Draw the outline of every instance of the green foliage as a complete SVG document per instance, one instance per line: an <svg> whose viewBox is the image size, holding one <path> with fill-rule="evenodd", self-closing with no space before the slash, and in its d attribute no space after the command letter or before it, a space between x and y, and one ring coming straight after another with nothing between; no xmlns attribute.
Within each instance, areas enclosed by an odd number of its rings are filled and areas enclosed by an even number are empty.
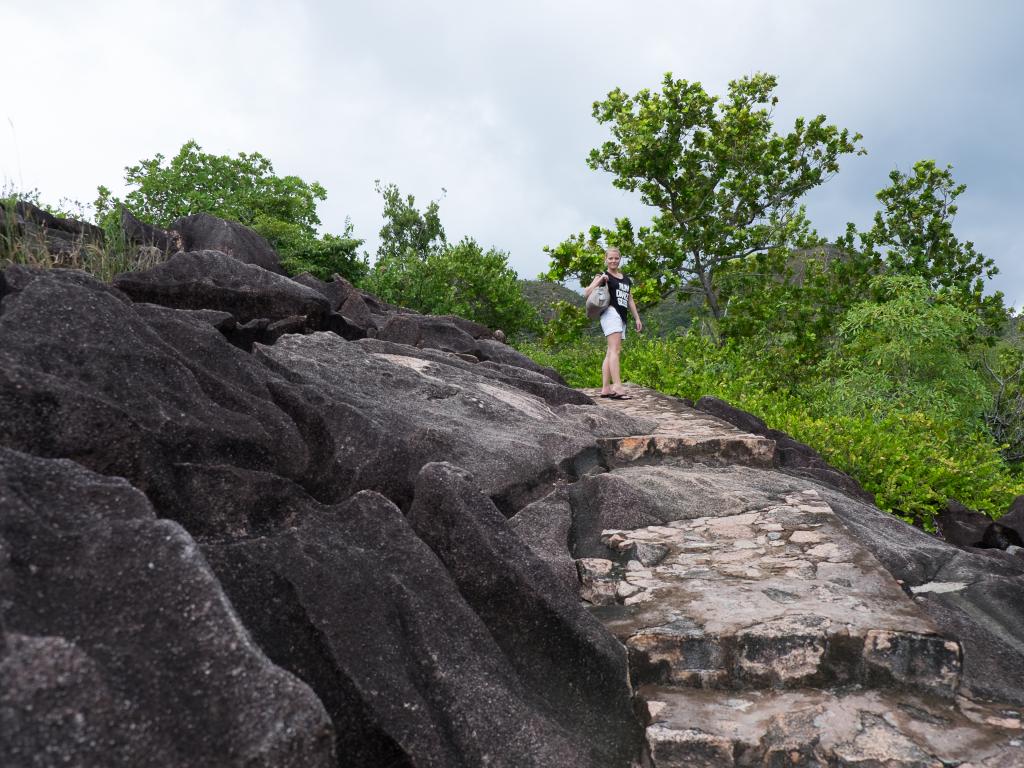
<svg viewBox="0 0 1024 768"><path fill-rule="evenodd" d="M512 334L539 330L540 321L536 311L525 299L516 273L508 264L508 254L493 247L485 251L474 239L468 237L455 244L449 244L439 217L439 203L433 200L422 213L416 206L414 195L402 196L396 184L381 186L378 181L377 190L384 198L384 225L380 231L381 241L376 260L365 283L366 289L387 301L430 314L454 314Z"/></svg>
<svg viewBox="0 0 1024 768"><path fill-rule="evenodd" d="M992 404L985 414L985 423L996 441L1003 446L1002 454L1007 461L1019 465L1024 464L1024 341L1014 323L1006 337L987 354L983 361L983 369L987 376L992 394Z"/></svg>
<svg viewBox="0 0 1024 768"><path fill-rule="evenodd" d="M385 205L383 214L385 222L380 231L381 242L377 255L377 262L414 256L421 261L447 246L446 236L439 217L439 201L431 201L422 213L415 206L415 197L411 194L403 198L396 184L389 184L382 187L379 180L375 184L376 191L382 195Z"/></svg>
<svg viewBox="0 0 1024 768"><path fill-rule="evenodd" d="M574 302L559 301L553 307L554 317L544 325L543 340L546 346L550 347L577 342L587 335L597 336L596 325L587 315L585 308Z"/></svg>
<svg viewBox="0 0 1024 768"><path fill-rule="evenodd" d="M687 334L666 338L638 338L623 346L622 366L630 381L673 395L696 400L705 395L717 396L764 419L770 427L779 429L817 450L828 462L857 479L874 497L879 507L932 530L935 512L951 497L994 517L1004 512L1016 494L1024 493L1024 474L1004 462L997 443L983 429L973 428L933 410L926 412L899 406L887 398L848 407L841 399L826 397L827 389L814 377L804 387L778 388L772 371L773 359L762 357L759 348L734 340L720 344L694 330ZM585 339L556 349L539 344L523 345L519 348L539 362L556 368L573 387L600 386L600 366L605 347L603 339Z"/></svg>
<svg viewBox="0 0 1024 768"><path fill-rule="evenodd" d="M361 283L370 269L365 255L360 256L358 252L364 241L353 236L351 221L347 220L343 235L326 234L321 237L307 241L303 248L287 254L282 254L281 261L282 266L288 274L295 275L306 272L323 281L330 281L336 273L355 283Z"/></svg>
<svg viewBox="0 0 1024 768"><path fill-rule="evenodd" d="M589 153L589 167L614 173L614 186L639 193L642 201L656 210L650 225L634 230L628 219L618 219L614 229L592 228L588 236L574 235L551 250L550 279L563 280L571 276L586 281L592 273L600 239L620 248L636 283L641 287L636 300L650 302L679 291L701 293L713 319L724 315L717 272L731 262L762 252L818 243L798 200L838 171L840 156L858 151L859 135L826 123L823 114L809 120L798 118L789 134L775 133L770 109L776 104L774 75L758 74L731 82L725 100L709 95L701 85L665 75L660 94L643 89L633 97L616 88L592 108L595 119L610 126L612 139Z"/></svg>
<svg viewBox="0 0 1024 768"><path fill-rule="evenodd" d="M423 212L416 208L414 195L403 197L395 183L382 186L378 180L375 187L384 199L384 223L379 233L381 241L376 259L364 285L367 290L387 301L421 311L430 311L426 308L433 301L428 283L427 260L447 246L447 239L439 217L439 201L431 201Z"/></svg>
<svg viewBox="0 0 1024 768"><path fill-rule="evenodd" d="M1006 319L1002 293L984 296L984 281L998 273L993 261L977 252L971 241L961 242L952 229L958 207L954 201L966 190L966 186L955 182L952 175L952 167L938 168L933 160L922 160L915 163L909 175L894 169L889 175L891 184L876 194L883 208L875 213L872 227L865 232L855 232L854 224L849 224L840 245L852 251L855 237L859 240L862 253L888 274L920 276L932 289L948 291L965 308L980 314L987 329L997 330Z"/></svg>
<svg viewBox="0 0 1024 768"><path fill-rule="evenodd" d="M341 236L318 236L317 228L321 223L317 213L318 203L326 200L326 190L317 182L308 183L296 176L276 176L270 160L259 153L240 153L235 157L205 153L196 141L187 141L170 161L159 153L125 169L125 181L132 189L121 202L107 187L99 186L95 206L97 223L108 232L119 227L119 210L122 202L141 220L165 228L176 219L196 213L207 213L249 226L268 239L282 257L282 265L291 272L306 271L329 278L335 271L353 282L360 282L368 268L365 259L360 259L356 252L362 241L352 237L350 224Z"/></svg>
<svg viewBox="0 0 1024 768"><path fill-rule="evenodd" d="M746 339L762 348L765 357L774 357L777 362L776 369L780 377L789 380L802 377L805 370L818 364L828 351L845 311L855 302L867 298L871 264L857 252L847 252L828 244L811 248L794 250L776 249L732 262L719 273L727 311L717 324L723 335L730 338Z"/></svg>
<svg viewBox="0 0 1024 768"><path fill-rule="evenodd" d="M490 247L486 252L471 238L466 237L457 244L448 246L429 256L425 263L425 281L429 297L424 310L433 314L454 314L479 322L493 329L501 329L511 334L538 329L539 319L535 310L523 297L517 274L508 264L508 254Z"/></svg>
<svg viewBox="0 0 1024 768"><path fill-rule="evenodd" d="M724 336L755 339L779 361L778 368L787 378L799 378L801 369L821 362L840 332L839 323L853 304L873 300L873 279L882 274L923 280L923 287L937 291L943 305L954 304L976 318L969 336L991 342L1007 318L1001 295L983 296L984 279L996 273L992 262L974 251L972 244L958 241L951 227L956 208L952 201L964 191L963 185L955 186L949 169L939 170L932 161L917 162L912 177L893 171L890 185L877 194L884 207L874 216L874 224L868 232L856 234L852 224L837 245L792 251L776 249L734 261L719 272L721 287L728 310L718 324ZM919 326L940 333L932 324L939 314L919 317ZM876 377L868 370L863 385L870 388Z"/></svg>
<svg viewBox="0 0 1024 768"><path fill-rule="evenodd" d="M518 341L515 346L521 352L540 364L557 369L569 386L580 388L597 387L601 386L601 366L606 347L604 339L596 337L581 337L557 346L538 341Z"/></svg>
<svg viewBox="0 0 1024 768"><path fill-rule="evenodd" d="M883 403L887 410L913 411L932 414L939 419L965 423L979 423L981 415L990 404L990 393L972 358L972 340L979 321L976 317L952 303L947 294L934 294L921 276L884 276L873 279L871 286L876 298L852 306L839 328L840 343L826 362L834 375L827 383L828 397L842 404L846 410L868 412Z"/></svg>
<svg viewBox="0 0 1024 768"><path fill-rule="evenodd" d="M720 101L696 85L666 77L660 93L615 91L594 106L594 117L611 128L612 139L590 153L590 166L614 174L614 186L637 193L656 211L649 226L635 229L628 218L572 236L550 249L549 280L587 280L601 268L604 244L619 247L638 285L637 303L652 305L669 296L700 298L708 311L686 334L632 339L623 347L622 366L630 381L693 400L712 394L751 412L820 452L828 462L855 477L883 509L932 529L936 510L951 497L995 517L1024 489L1024 349L999 295L984 296L984 280L996 273L994 264L954 234L955 201L966 189L932 161L916 162L910 174L890 173L890 185L877 194L881 207L868 231L858 233L852 224L835 245L823 244L810 227L798 200L838 170L840 156L858 151L859 136L826 124L824 117L798 121L785 137L772 129L774 77L759 74L730 84L728 96ZM550 323L544 344L527 348L527 353L559 370L575 386L598 386L605 341L584 336L577 313Z"/></svg>

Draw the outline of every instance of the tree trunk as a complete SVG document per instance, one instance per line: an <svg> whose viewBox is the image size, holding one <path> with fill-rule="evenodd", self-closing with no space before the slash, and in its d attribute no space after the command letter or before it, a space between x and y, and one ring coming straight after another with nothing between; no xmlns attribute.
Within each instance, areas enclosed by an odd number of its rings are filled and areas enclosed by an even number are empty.
<svg viewBox="0 0 1024 768"><path fill-rule="evenodd" d="M713 316L716 321L720 320L722 316L721 310L719 306L717 293L712 285L711 274L706 271L702 271L699 275L700 282L709 308Z"/></svg>

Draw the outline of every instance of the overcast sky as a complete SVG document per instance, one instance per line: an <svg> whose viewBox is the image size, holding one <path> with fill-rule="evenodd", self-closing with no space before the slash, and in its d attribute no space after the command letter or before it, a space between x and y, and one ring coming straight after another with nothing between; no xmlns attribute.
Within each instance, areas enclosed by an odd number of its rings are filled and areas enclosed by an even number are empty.
<svg viewBox="0 0 1024 768"><path fill-rule="evenodd" d="M542 248L581 230L626 214L643 223L647 215L633 195L613 189L610 175L588 169L584 158L607 134L591 117L591 104L612 89L656 88L667 70L721 95L728 80L760 70L779 75L777 126L784 131L798 115L826 114L831 122L863 133L868 156L847 158L841 173L807 199L810 217L821 234L834 238L848 221L867 226L888 173L925 157L954 166L955 179L966 184L955 231L997 262L1001 272L993 282L1019 310L1024 304L1022 122L1024 118L1024 5L1013 0L871 0L855 3L826 0L623 2L416 2L110 1L0 0L5 85L0 107L0 182L23 189L37 188L48 202L64 197L90 202L99 183L123 195L123 168L159 152L171 157L189 138L216 154L259 151L271 159L279 175L293 174L325 185L329 196L319 209L325 231L340 232L348 216L372 255L383 210L373 180L395 183L423 204L441 196L441 217L450 241L469 235L506 251L521 277L533 277L548 266Z"/></svg>

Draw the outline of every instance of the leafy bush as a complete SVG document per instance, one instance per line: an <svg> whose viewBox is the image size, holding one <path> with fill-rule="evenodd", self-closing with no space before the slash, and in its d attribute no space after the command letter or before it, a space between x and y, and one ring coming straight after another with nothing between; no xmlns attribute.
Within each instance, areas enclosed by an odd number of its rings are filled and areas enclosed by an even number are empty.
<svg viewBox="0 0 1024 768"><path fill-rule="evenodd" d="M922 277L883 276L872 280L871 287L876 299L859 303L850 308L839 327L839 343L826 363L835 373L825 384L829 397L849 411L869 411L879 405L934 414L938 417L975 424L990 403L991 396L971 354L971 346L979 320L947 299L949 294L934 294Z"/></svg>

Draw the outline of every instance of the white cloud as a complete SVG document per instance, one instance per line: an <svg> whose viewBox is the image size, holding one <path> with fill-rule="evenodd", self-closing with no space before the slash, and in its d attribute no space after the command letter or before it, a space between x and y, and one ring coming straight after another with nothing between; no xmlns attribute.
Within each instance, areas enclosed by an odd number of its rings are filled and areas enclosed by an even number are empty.
<svg viewBox="0 0 1024 768"><path fill-rule="evenodd" d="M519 272L530 277L546 267L541 248L594 223L609 223L617 215L644 215L638 203L584 164L586 155L605 135L590 115L590 104L613 88L656 88L666 70L720 92L728 80L759 69L780 75L780 127L797 115L827 114L831 120L864 133L869 157L849 159L839 176L809 198L810 212L822 234L837 234L845 221L867 222L889 170L927 156L955 165L957 178L969 184L957 230L1001 265L997 285L1019 306L1024 305L1024 268L1019 265L1015 215L1021 204L1017 126L1024 117L1024 99L1016 82L1024 62L1015 38L1024 15L1013 2L986 2L985 13L952 0L847 4L832 2L575 2L548 3L296 2L45 2L33 4L0 0L8 78L0 116L14 123L0 125L0 175L23 187L39 187L45 198L93 199L97 183L118 187L125 166L158 152L171 155L190 137L212 152L261 151L279 171L322 182L330 194L320 213L327 230L340 231L348 215L373 250L382 209L372 181L392 181L424 203L448 189L440 210L450 238L467 235L509 251ZM971 213L972 201L984 201L984 211Z"/></svg>

